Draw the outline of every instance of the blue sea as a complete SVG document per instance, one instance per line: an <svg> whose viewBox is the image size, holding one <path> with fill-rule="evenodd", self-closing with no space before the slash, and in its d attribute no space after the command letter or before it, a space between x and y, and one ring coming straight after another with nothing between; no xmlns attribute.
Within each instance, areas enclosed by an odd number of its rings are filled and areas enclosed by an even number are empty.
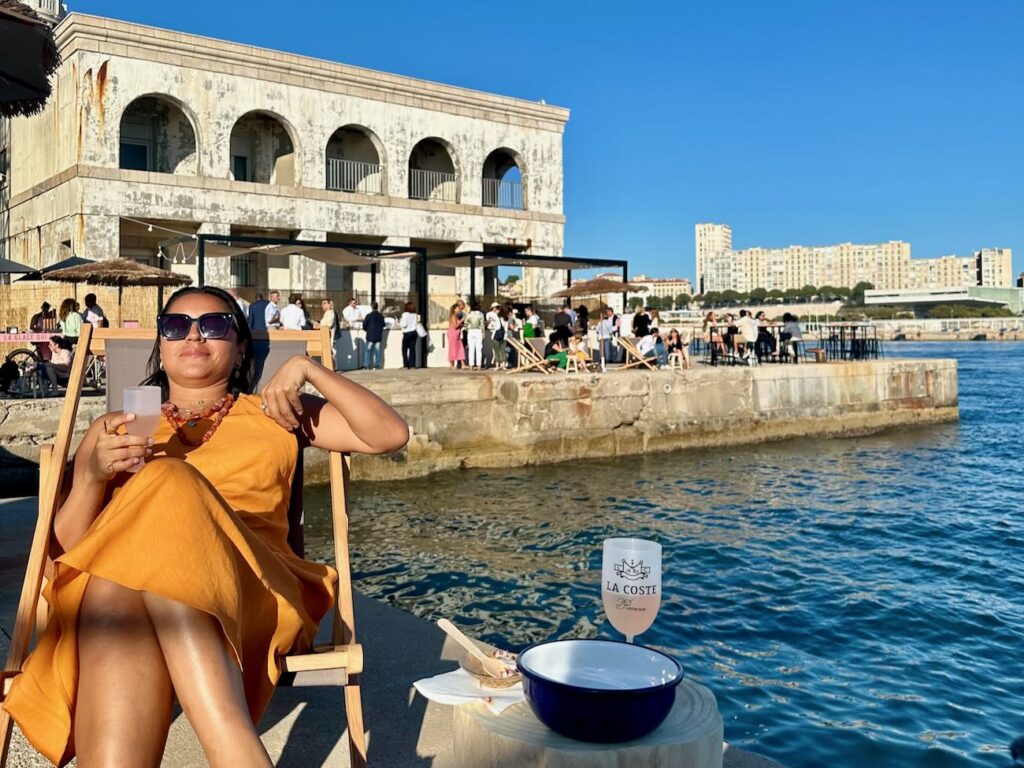
<svg viewBox="0 0 1024 768"><path fill-rule="evenodd" d="M889 357L953 357L959 361L960 423L906 428L854 439L808 440L502 470L463 471L393 484L355 485L352 534L357 589L426 618L450 617L470 633L510 649L553 637L620 637L603 617L599 587L602 539L623 534L659 540L664 550L663 604L655 625L637 641L672 651L692 677L711 687L718 699L727 741L796 768L835 766L962 768L1011 765L1007 745L1024 731L1024 343L888 344ZM321 510L309 524L310 543L324 547L326 514Z"/></svg>

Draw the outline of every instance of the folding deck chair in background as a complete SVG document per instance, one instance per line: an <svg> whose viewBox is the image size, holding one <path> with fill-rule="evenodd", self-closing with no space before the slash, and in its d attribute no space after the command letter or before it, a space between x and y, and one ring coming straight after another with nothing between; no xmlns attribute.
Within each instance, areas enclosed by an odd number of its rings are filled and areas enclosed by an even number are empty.
<svg viewBox="0 0 1024 768"><path fill-rule="evenodd" d="M517 366L514 370L517 372L522 372L536 369L541 371L546 374L553 373L550 362L539 355L534 348L530 345L525 344L521 341L510 336L506 336L506 341L516 352L518 361Z"/></svg>
<svg viewBox="0 0 1024 768"><path fill-rule="evenodd" d="M620 366L620 370L641 366L642 365L651 370L656 370L656 366L653 359L644 357L630 339L619 337L618 342L626 354L625 362Z"/></svg>
<svg viewBox="0 0 1024 768"><path fill-rule="evenodd" d="M19 673L27 655L34 629L42 630L49 610L41 595L48 558L48 546L53 520L59 503L85 372L88 353L107 355L108 409L119 408L122 388L141 382L156 332L152 329L127 330L101 329L95 332L87 322L82 329L54 442L41 446L39 512L5 668L0 679L0 768L5 767L13 724L2 705L13 678ZM351 762L352 768L364 768L367 760L359 675L363 667L363 647L356 642L348 540L348 505L349 459L338 452L329 452L329 459L335 562L339 575L337 600L333 609L332 645L314 648L312 653L284 657L281 685L343 685ZM287 359L297 353L320 357L325 365L333 369L333 349L329 327L316 331L273 331L257 333L255 348L265 350L261 379L265 380ZM302 459L301 452L292 485L288 542L296 553L303 557L302 520Z"/></svg>

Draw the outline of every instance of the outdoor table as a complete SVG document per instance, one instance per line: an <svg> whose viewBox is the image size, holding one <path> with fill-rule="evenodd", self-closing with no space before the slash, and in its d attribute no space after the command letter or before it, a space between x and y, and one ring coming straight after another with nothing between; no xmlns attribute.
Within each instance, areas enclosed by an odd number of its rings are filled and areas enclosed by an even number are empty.
<svg viewBox="0 0 1024 768"><path fill-rule="evenodd" d="M575 741L551 731L538 720L526 702L519 703L497 716L482 704L467 704L456 707L453 716L454 751L459 768L543 768L629 768L635 767L666 768L680 766L691 768L721 768L723 761L723 725L713 693L708 688L685 678L678 687L674 708L659 728L641 739L622 744L598 744Z"/></svg>
<svg viewBox="0 0 1024 768"><path fill-rule="evenodd" d="M824 348L829 359L854 360L866 359L871 356L878 357L877 342L874 326L868 323L830 323L821 325L821 343Z"/></svg>

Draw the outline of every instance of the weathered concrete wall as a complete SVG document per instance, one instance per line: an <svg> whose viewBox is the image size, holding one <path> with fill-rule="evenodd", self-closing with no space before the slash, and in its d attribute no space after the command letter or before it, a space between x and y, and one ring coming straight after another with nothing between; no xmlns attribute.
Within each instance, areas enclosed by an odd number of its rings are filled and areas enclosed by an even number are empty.
<svg viewBox="0 0 1024 768"><path fill-rule="evenodd" d="M584 375L554 376L424 371L357 373L352 376L391 403L409 421L414 433L408 449L389 457L355 457L354 478L378 480L401 478L466 467L531 465L591 457L603 457L803 437L851 436L897 426L952 421L958 417L957 367L954 360L883 360L858 363L699 369L679 373L626 371ZM38 444L52 438L60 405L55 401L27 402L0 401L0 468L5 478L15 476L6 468L17 469L19 478L31 480L31 463L38 455ZM102 398L84 399L78 427L82 428L102 412ZM325 476L323 453L307 451L308 476L313 480Z"/></svg>

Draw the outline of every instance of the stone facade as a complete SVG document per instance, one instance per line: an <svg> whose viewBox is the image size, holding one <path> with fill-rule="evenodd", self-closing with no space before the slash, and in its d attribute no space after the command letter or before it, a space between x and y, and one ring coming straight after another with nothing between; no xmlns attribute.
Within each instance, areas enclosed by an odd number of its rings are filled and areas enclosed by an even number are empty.
<svg viewBox="0 0 1024 768"><path fill-rule="evenodd" d="M464 248L530 248L533 253L562 255L564 228L562 138L569 111L565 109L109 19L71 13L54 30L63 57L50 102L40 115L11 121L6 256L31 265L46 265L68 256L153 258L162 239L204 231L353 242L413 244L441 253ZM323 288L331 270L309 269L294 255L289 264L257 264L256 284L285 275L294 283L273 288ZM385 264L380 280L398 293L411 290L408 263ZM216 277L238 283L239 272L225 265Z"/></svg>

